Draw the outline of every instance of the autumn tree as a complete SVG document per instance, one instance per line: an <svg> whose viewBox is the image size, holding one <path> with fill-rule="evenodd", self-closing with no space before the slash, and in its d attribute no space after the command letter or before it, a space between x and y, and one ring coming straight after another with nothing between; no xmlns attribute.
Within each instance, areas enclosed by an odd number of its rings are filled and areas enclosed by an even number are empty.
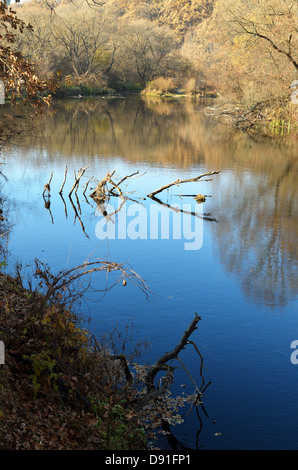
<svg viewBox="0 0 298 470"><path fill-rule="evenodd" d="M5 1L0 1L0 38L1 42L0 47L0 78L4 83L6 94L8 94L13 101L19 98L30 102L35 105L49 103L49 96L44 96L44 92L53 86L46 82L38 78L31 63L25 59L21 52L16 47L16 32L23 33L25 31L32 31L32 26L17 17L16 12L6 5Z"/></svg>
<svg viewBox="0 0 298 470"><path fill-rule="evenodd" d="M246 41L258 43L266 44L269 52L280 54L288 60L298 72L298 4L297 0L246 0L245 2L242 0L238 5L237 1L234 6L229 12L229 21L232 26L233 30L238 37L244 37Z"/></svg>
<svg viewBox="0 0 298 470"><path fill-rule="evenodd" d="M63 6L56 11L57 16L52 23L52 32L56 49L56 53L60 54L60 62L64 63L64 69L68 65L66 72L71 73L78 77L95 72L102 60L105 53L105 46L107 39L104 28L104 22L101 14L98 10L94 11L87 7L81 8L71 4Z"/></svg>
<svg viewBox="0 0 298 470"><path fill-rule="evenodd" d="M126 76L130 75L131 79L136 79L143 87L149 81L158 76L168 74L172 70L175 63L174 52L177 46L174 36L170 29L165 27L161 27L147 20L142 19L123 23L122 28L122 35L123 41L121 49L122 54L119 64L119 71L122 75Z"/></svg>
<svg viewBox="0 0 298 470"><path fill-rule="evenodd" d="M289 86L296 77L297 49L297 1L291 0L217 0L212 16L197 27L196 37L192 36L187 51L193 62L199 64L204 71L207 81L214 84L222 99L252 108L259 102L271 101L283 95L288 103ZM276 115L276 119L279 115L275 109Z"/></svg>
<svg viewBox="0 0 298 470"><path fill-rule="evenodd" d="M177 32L179 38L183 39L188 30L192 27L196 26L207 18L211 16L213 9L214 0L165 0L160 3L160 9L159 20L161 24L165 24Z"/></svg>

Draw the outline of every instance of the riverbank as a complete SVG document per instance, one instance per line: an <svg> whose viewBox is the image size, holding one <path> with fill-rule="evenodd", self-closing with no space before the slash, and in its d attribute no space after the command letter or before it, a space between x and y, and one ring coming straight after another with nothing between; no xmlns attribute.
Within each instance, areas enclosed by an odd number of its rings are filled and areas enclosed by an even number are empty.
<svg viewBox="0 0 298 470"><path fill-rule="evenodd" d="M232 127L255 136L260 136L273 138L278 137L292 137L296 138L298 130L298 107L292 103L289 96L279 96L271 99L248 104L227 102L222 98L216 101L212 107L208 108L208 113L218 119Z"/></svg>
<svg viewBox="0 0 298 470"><path fill-rule="evenodd" d="M57 98L89 98L101 96L112 97L134 94L139 95L145 99L176 100L187 98L198 99L210 99L214 100L212 106L207 108L207 113L212 115L217 119L219 118L231 127L247 132L251 134L269 137L285 137L297 135L298 129L298 107L293 105L290 100L289 96L275 97L271 99L251 104L225 102L225 100L218 96L217 92L213 87L206 85L199 88L195 87L193 83L189 84L184 87L177 87L176 83L170 78L160 77L148 83L143 89L140 85L132 83L126 84L116 84L114 88L103 87L103 88L94 87L90 85L62 85L54 96Z"/></svg>
<svg viewBox="0 0 298 470"><path fill-rule="evenodd" d="M13 277L0 273L0 310L1 318L0 335L5 347L5 364L1 365L0 394L0 449L10 450L111 449L144 449L146 445L144 430L136 413L132 408L135 393L132 385L125 377L125 359L117 358L101 348L98 344L82 326L79 318L64 306L60 299L50 302L36 291L24 288L20 276Z"/></svg>

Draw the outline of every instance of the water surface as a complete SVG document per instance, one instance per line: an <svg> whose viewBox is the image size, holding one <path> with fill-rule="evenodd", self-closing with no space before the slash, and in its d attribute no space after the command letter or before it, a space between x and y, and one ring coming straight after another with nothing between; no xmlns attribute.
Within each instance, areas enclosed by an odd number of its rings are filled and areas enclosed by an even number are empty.
<svg viewBox="0 0 298 470"><path fill-rule="evenodd" d="M133 339L146 338L152 343L142 360L154 360L174 347L196 312L202 317L193 338L204 357L206 383L211 381L203 400L208 417L200 410L200 419L194 409L173 432L181 445L193 449L298 449L297 365L291 363L291 342L298 339L297 324L298 305L297 294L297 235L298 229L297 148L293 144L283 145L268 140L257 141L241 133L232 132L203 113L204 105L191 100L175 101L146 100L132 97L125 98L61 101L56 103L56 113L40 119L41 128L5 151L3 171L7 180L1 187L10 200L9 221L14 224L9 236L10 259L29 266L35 257L47 262L54 272L80 264L87 259L105 258L128 263L147 283L153 293L149 300L134 284L118 285L104 295L103 291L112 279L97 275L93 283L95 290L86 295L81 310L96 333L100 333L104 325L133 323ZM92 175L99 181L108 171L116 170L117 180L136 171L145 174L139 178L129 179L124 189L149 214L150 206L156 203L145 196L153 190L178 178L191 178L206 172L221 170L212 180L175 186L159 195L161 202L193 211L200 211L192 195L199 193L207 196L199 215L199 230L203 230L203 244L199 250L185 250L185 239L174 239L170 229L169 239L128 239L101 241L96 237L96 228L103 215L82 187ZM189 348L180 355L187 368L200 385L200 360L194 349ZM78 170L89 165L71 205L68 194ZM46 207L42 194L44 185L52 173L50 207ZM181 372L176 376L187 388L176 387L175 391L193 392L191 381ZM58 195L67 164L68 176L62 198ZM119 198L113 198L108 202L116 209ZM167 449L169 444L164 440L161 445ZM126 209L134 202L128 201Z"/></svg>

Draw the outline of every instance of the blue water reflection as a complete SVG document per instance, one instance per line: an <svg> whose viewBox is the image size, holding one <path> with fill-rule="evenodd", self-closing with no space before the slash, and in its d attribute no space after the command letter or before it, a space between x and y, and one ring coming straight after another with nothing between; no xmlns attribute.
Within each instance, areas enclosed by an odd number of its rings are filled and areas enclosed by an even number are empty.
<svg viewBox="0 0 298 470"><path fill-rule="evenodd" d="M193 337L204 357L205 381L211 381L203 401L208 417L200 411L201 422L194 410L173 432L178 441L189 448L224 449L297 449L298 409L296 405L298 367L290 363L291 341L298 339L297 326L297 242L298 224L297 195L297 157L295 148L289 147L282 153L273 143L255 142L216 126L205 118L198 103L170 103L168 112L133 98L95 104L85 103L89 118L87 127L82 123L82 103L59 103L60 112L46 120L41 135L8 151L6 155L5 173L8 179L5 190L14 199L10 217L14 225L9 242L12 261L21 260L24 267L36 257L46 262L56 271L78 265L87 259L106 258L129 264L147 283L152 293L149 299L131 283L125 287L120 283L105 295L101 292L89 292L80 308L86 319L90 317L93 330L99 334L106 324L125 323L132 318L134 339L146 338L153 344L142 360L155 360L175 345L197 311L202 318ZM199 250L185 250L185 239L129 239L99 240L96 235L96 225L101 218L93 200L84 197L82 186L72 198L77 214L68 197L75 170L90 165L83 179L83 185L93 175L100 180L108 170L116 170L120 178L135 171L146 172L142 177L129 180L126 188L131 198L143 197L137 201L148 212L155 202L145 197L149 192L178 178L191 178L207 171L223 170L209 182L190 183L162 192L159 196L164 203L182 208L187 203L194 212L198 203L190 196L199 192L207 196L200 225L203 232L203 244ZM200 384L200 360L194 349L188 348L181 356L187 367ZM52 172L50 207L45 207L42 191ZM178 383L175 390L181 393L179 382L186 384L185 392L192 390L189 378L181 371L177 373ZM63 193L64 200L58 195L67 164L69 177ZM104 290L109 280L98 275L94 282L96 288ZM119 198L113 198L108 202L116 208ZM164 439L161 445L169 447Z"/></svg>

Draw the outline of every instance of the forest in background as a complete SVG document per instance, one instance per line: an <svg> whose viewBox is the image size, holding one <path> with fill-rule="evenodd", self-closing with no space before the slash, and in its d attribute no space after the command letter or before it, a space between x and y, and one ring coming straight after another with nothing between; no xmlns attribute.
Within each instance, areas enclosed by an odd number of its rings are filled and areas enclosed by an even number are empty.
<svg viewBox="0 0 298 470"><path fill-rule="evenodd" d="M296 0L149 0L107 0L100 4L88 4L86 0L70 1L31 0L15 6L18 16L33 26L33 30L27 30L19 35L16 47L37 66L37 70L44 78L56 72L76 79L93 81L101 86L132 83L143 87L150 81L161 76L172 78L179 86L189 87L187 91L193 91L202 79L215 87L220 93L250 102L288 92L291 83L296 77L298 70L298 59L297 52L298 8Z"/></svg>
<svg viewBox="0 0 298 470"><path fill-rule="evenodd" d="M218 97L215 112L229 119L240 128L246 129L259 119L294 126L297 119L297 88L291 86L298 77L297 33L298 29L298 0L107 0L103 1L91 0L32 0L12 5L18 17L28 27L16 28L10 50L22 56L43 82L59 80L59 95L90 95L115 92L144 92L159 95L175 94Z"/></svg>

